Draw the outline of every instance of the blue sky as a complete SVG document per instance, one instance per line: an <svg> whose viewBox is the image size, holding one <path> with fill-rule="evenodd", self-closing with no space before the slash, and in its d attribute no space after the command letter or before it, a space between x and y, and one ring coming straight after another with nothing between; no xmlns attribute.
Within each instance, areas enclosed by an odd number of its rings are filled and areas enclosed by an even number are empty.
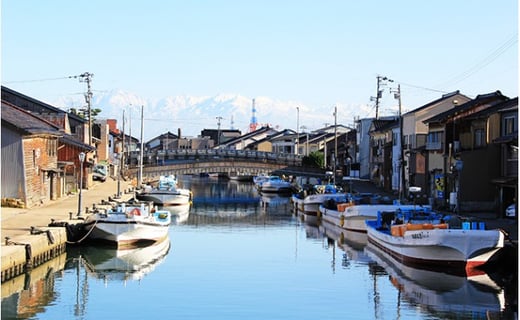
<svg viewBox="0 0 520 320"><path fill-rule="evenodd" d="M376 76L386 76L401 84L403 107L409 110L439 98L442 93L458 90L470 96L500 90L512 98L518 95L518 9L516 0L488 1L439 0L435 1L255 1L97 1L47 1L3 0L2 5L2 84L28 95L49 102L63 96L81 95L86 87L76 79L65 78L87 72L94 73L93 84L94 94L119 88L149 98L160 98L179 95L208 96L231 93L252 97L261 96L304 104L318 114L330 111L336 103L353 106L372 103L370 97L376 95Z"/></svg>

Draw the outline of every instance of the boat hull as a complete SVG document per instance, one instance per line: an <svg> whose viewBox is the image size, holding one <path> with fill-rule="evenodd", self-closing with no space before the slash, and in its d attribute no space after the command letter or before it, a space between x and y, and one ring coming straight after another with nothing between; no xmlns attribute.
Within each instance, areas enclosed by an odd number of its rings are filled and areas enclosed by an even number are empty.
<svg viewBox="0 0 520 320"><path fill-rule="evenodd" d="M415 209L413 205L387 204L362 204L360 205L351 205L345 207L344 211L340 211L335 209L326 208L323 204L319 208L322 218L322 219L338 226L346 230L366 233L367 229L365 221L368 220L376 220L378 216L378 212L395 211L398 209L407 210L411 210Z"/></svg>
<svg viewBox="0 0 520 320"><path fill-rule="evenodd" d="M136 198L142 201L152 201L155 205L166 206L171 206L189 204L191 200L191 195L189 191L181 189L177 189L176 191L167 191L151 190L153 191L139 193Z"/></svg>
<svg viewBox="0 0 520 320"><path fill-rule="evenodd" d="M499 230L476 230L454 229L441 229L437 228L431 229L407 230L400 236L394 236L390 232L377 229L377 221L366 221L368 241L380 249L386 252L399 261L411 265L445 268L451 272L470 274L473 269L483 266L492 258L494 254L504 246L504 233Z"/></svg>
<svg viewBox="0 0 520 320"><path fill-rule="evenodd" d="M307 196L303 200L303 212L306 213L315 213L315 214L319 213L319 207L326 201L332 200L338 202L346 202L346 195L338 193L331 193L329 194L315 194Z"/></svg>
<svg viewBox="0 0 520 320"><path fill-rule="evenodd" d="M157 212L145 217L141 216L137 216L129 217L128 213L119 212L115 213L95 213L86 218L85 225L87 231L87 236L89 241L103 242L118 247L128 247L160 241L168 236L169 228L171 221L171 217L169 213Z"/></svg>

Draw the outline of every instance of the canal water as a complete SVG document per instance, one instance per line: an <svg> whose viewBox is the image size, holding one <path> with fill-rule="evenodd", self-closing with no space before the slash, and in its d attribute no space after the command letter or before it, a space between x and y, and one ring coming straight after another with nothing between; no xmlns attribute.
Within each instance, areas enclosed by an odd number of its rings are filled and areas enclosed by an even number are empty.
<svg viewBox="0 0 520 320"><path fill-rule="evenodd" d="M407 267L367 244L366 235L343 233L330 224L309 225L293 212L290 198L276 195L259 196L252 183L184 176L180 183L192 190L194 197L192 207L172 209L176 217L167 240L157 245L129 250L118 250L88 246L68 248L67 253L39 267L28 274L2 284L1 319L380 319L484 319L499 315L504 319L516 319L516 312L510 304L517 299L516 290L505 279L511 276L510 271L499 269L466 278Z"/></svg>

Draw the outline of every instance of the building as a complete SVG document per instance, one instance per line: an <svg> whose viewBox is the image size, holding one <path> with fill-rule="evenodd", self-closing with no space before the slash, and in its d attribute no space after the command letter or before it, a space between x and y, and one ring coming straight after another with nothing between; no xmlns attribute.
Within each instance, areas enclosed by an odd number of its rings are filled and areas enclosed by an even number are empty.
<svg viewBox="0 0 520 320"><path fill-rule="evenodd" d="M429 196L434 198L434 204L442 207L446 207L458 211L483 210L493 210L497 207L495 188L491 182L500 176L500 170L501 150L500 145L492 142L500 137L500 127L501 117L499 111L502 104L509 101L508 97L502 95L500 91L479 95L474 99L464 102L453 103L451 108L427 119L423 122L428 125L428 143L424 152L428 165L424 170L429 174L426 183Z"/></svg>

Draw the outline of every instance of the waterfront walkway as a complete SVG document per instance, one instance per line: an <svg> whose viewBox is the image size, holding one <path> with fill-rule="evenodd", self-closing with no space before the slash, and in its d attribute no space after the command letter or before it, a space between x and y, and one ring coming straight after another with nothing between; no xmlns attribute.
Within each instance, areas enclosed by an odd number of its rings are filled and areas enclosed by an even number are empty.
<svg viewBox="0 0 520 320"><path fill-rule="evenodd" d="M69 212L73 212L73 218L77 216L79 198L79 194L72 194L46 204L28 209L20 208L13 208L1 207L1 241L3 242L6 237L11 237L21 235L30 234L31 226L36 228L47 227L51 220L60 221L69 220ZM116 195L118 190L118 181L109 178L104 182L96 182L87 190L82 190L82 211L84 214L86 206L91 208L93 204L99 204L100 202ZM121 193L121 198L123 199L132 197L134 195L122 193L133 188L129 181L120 181L119 189Z"/></svg>

